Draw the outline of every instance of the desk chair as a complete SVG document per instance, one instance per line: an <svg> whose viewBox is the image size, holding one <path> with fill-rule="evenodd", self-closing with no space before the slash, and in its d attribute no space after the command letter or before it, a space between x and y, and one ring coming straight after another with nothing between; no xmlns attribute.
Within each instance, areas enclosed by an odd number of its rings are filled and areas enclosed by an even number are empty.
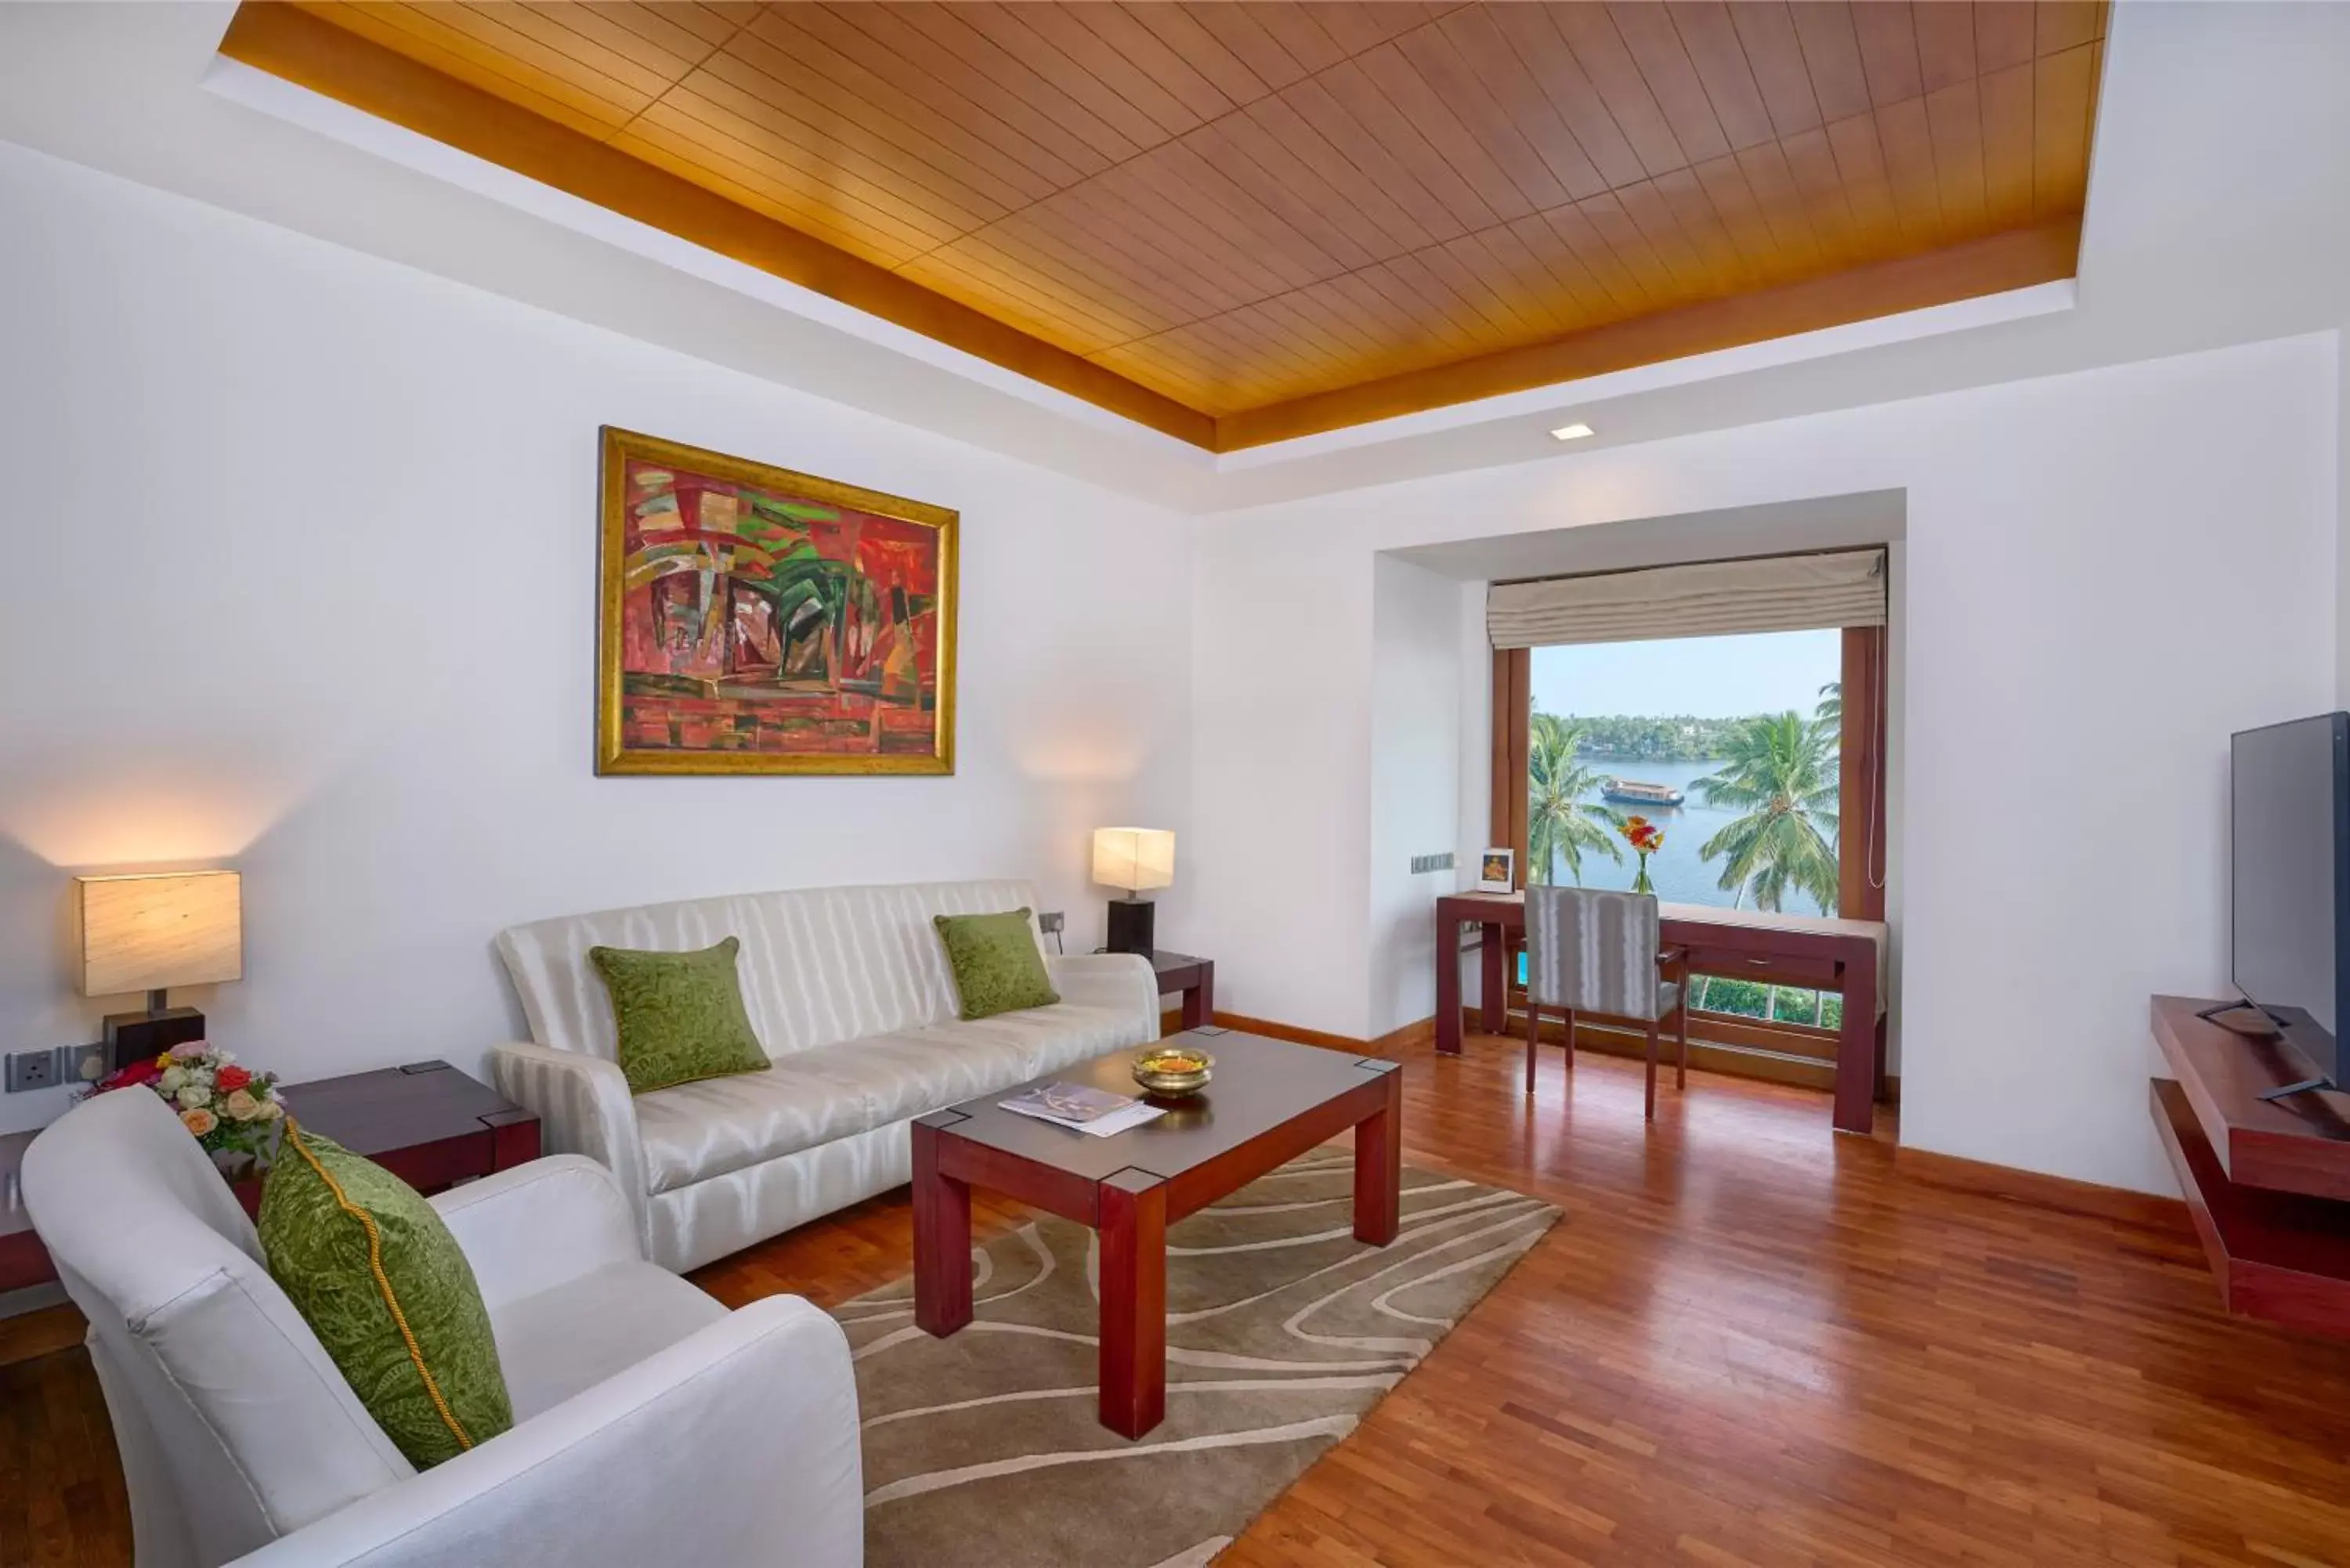
<svg viewBox="0 0 2350 1568"><path fill-rule="evenodd" d="M1677 1037L1676 1089L1685 1087L1687 1058L1687 952L1682 948L1660 949L1659 904L1654 896L1567 887L1531 886L1525 895L1527 974L1524 995L1527 1019L1526 1093L1534 1094L1540 1014L1558 1011L1565 1018L1567 1067L1573 1070L1575 1014L1584 1012L1645 1023L1647 1035L1646 1118L1654 1120L1659 1028L1668 1016L1675 1022ZM1670 967L1672 979L1659 972Z"/></svg>

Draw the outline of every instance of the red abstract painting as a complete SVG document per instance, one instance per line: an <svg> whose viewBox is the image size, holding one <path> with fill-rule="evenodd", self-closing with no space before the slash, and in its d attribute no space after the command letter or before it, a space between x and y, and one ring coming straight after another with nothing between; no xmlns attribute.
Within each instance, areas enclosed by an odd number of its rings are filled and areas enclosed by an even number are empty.
<svg viewBox="0 0 2350 1568"><path fill-rule="evenodd" d="M608 428L604 437L599 773L951 773L956 513L934 506Z"/></svg>

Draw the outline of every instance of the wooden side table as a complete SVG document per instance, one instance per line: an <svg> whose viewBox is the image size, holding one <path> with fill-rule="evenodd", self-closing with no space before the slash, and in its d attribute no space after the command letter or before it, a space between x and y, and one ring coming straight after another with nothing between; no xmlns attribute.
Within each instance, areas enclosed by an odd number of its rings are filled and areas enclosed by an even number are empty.
<svg viewBox="0 0 2350 1568"><path fill-rule="evenodd" d="M31 1131L0 1136L0 1293L18 1290L56 1279L55 1269L33 1228L22 1199L19 1175L23 1156L35 1136Z"/></svg>
<svg viewBox="0 0 2350 1568"><path fill-rule="evenodd" d="M427 1194L536 1158L542 1148L536 1115L505 1101L493 1089L442 1061L435 1060L279 1087L279 1097L300 1124L375 1161ZM24 1209L16 1172L32 1134L0 1137L0 1292L54 1280L56 1272ZM234 1186L248 1212L257 1210L262 1183L248 1179Z"/></svg>
<svg viewBox="0 0 2350 1568"><path fill-rule="evenodd" d="M1208 959L1156 949L1148 955L1156 972L1161 993L1179 992L1181 997L1181 1027L1187 1030L1209 1025L1213 1020L1213 961Z"/></svg>

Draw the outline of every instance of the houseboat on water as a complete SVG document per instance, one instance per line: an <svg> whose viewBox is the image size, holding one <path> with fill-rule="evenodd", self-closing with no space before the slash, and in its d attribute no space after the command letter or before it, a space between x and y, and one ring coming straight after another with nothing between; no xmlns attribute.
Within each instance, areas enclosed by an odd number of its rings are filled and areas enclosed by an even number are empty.
<svg viewBox="0 0 2350 1568"><path fill-rule="evenodd" d="M1666 784L1610 777L1603 780L1602 792L1604 800L1611 803L1638 805L1678 807L1685 802L1684 792Z"/></svg>

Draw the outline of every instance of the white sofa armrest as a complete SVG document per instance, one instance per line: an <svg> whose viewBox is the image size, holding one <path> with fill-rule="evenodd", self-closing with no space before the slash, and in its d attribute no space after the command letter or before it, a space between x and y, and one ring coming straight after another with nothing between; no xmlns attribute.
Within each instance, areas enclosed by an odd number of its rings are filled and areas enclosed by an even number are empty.
<svg viewBox="0 0 2350 1568"><path fill-rule="evenodd" d="M1155 973L1148 959L1130 953L1047 956L1048 973L1055 990L1066 1002L1133 1012L1148 1022L1144 1040L1157 1040L1159 1033L1160 995Z"/></svg>
<svg viewBox="0 0 2350 1568"><path fill-rule="evenodd" d="M580 1053L557 1050L525 1041L494 1045L489 1062L499 1094L537 1114L542 1125L542 1147L547 1154L583 1154L609 1171L630 1206L640 1244L649 1244L648 1183L632 1096L618 1064Z"/></svg>
<svg viewBox="0 0 2350 1568"><path fill-rule="evenodd" d="M837 1324L802 1298L766 1297L482 1445L235 1560L239 1568L318 1568L344 1564L401 1568L453 1563L596 1568L687 1563L785 1568L855 1568L862 1563L863 1506L858 1418L847 1341Z"/></svg>
<svg viewBox="0 0 2350 1568"><path fill-rule="evenodd" d="M485 1303L492 1307L560 1285L614 1262L643 1260L635 1211L608 1170L585 1156L565 1153L532 1161L441 1193L429 1199L466 1255Z"/></svg>

